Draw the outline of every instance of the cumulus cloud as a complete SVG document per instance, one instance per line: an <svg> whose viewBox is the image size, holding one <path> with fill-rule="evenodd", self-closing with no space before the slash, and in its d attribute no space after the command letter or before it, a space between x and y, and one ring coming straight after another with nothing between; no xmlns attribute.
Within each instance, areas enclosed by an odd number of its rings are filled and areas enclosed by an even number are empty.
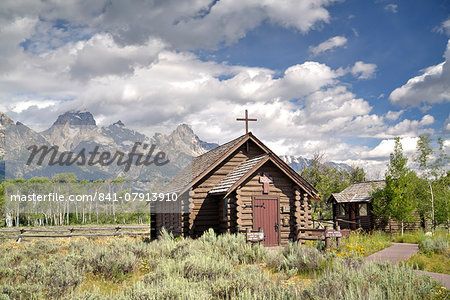
<svg viewBox="0 0 450 300"><path fill-rule="evenodd" d="M370 102L351 93L351 87L340 81L343 75L350 73L361 80L374 77L376 65L358 61L351 67L334 69L323 63L313 61L297 62L282 70L214 62L201 59L187 49L212 48L236 42L264 21L305 33L330 19L326 6L333 2L328 0L314 1L205 1L134 1L130 4L122 1L98 1L91 5L81 1L69 0L62 4L46 1L33 1L19 5L14 1L3 1L0 5L0 80L0 110L29 125L50 125L59 114L71 109L91 110L100 125L107 125L121 119L130 127L143 127L151 135L150 128L163 127L170 129L182 122L191 124L198 135L204 140L221 143L236 137L242 130L242 124L234 121L246 108L259 120L254 132L278 153L311 156L315 152L325 152L332 159L349 163L353 161L369 166L380 165L378 160L370 158L361 160L360 153L371 149L345 142L346 138L376 138L388 139L398 135L406 137L425 131L435 120L427 115L420 120L399 120L402 112L389 112L384 116L373 113ZM346 37L337 36L313 48L312 53L318 54L346 45Z"/></svg>
<svg viewBox="0 0 450 300"><path fill-rule="evenodd" d="M351 73L356 77L359 79L368 79L374 77L375 72L377 67L376 64L366 63L365 63L361 61L357 61L351 69Z"/></svg>
<svg viewBox="0 0 450 300"><path fill-rule="evenodd" d="M385 117L387 120L394 121L396 120L403 114L404 110L399 110L401 111L388 111L385 115Z"/></svg>
<svg viewBox="0 0 450 300"><path fill-rule="evenodd" d="M108 34L98 34L85 42L78 42L73 49L71 54L74 58L70 65L70 74L74 79L85 80L95 77L110 75L117 75L119 76L133 73L136 67L149 65L156 60L158 54L164 47L163 42L158 40L150 40L140 47L131 45L122 47L118 46Z"/></svg>
<svg viewBox="0 0 450 300"><path fill-rule="evenodd" d="M437 65L431 66L425 69L421 75L412 78L404 85L396 89L391 93L389 98L392 103L396 105L405 106L418 107L422 104L427 104L441 103L450 101L450 39L447 44L447 48L444 55L445 61Z"/></svg>
<svg viewBox="0 0 450 300"><path fill-rule="evenodd" d="M145 44L149 37L156 38L162 38L169 44L179 49L192 49L200 47L214 47L221 43L230 44L235 42L245 36L247 32L255 28L265 21L305 33L322 23L328 23L330 18L326 6L335 1L325 0L309 0L299 1L293 0L281 1L266 0L238 1L234 0L226 1L197 0L185 1L170 0L164 1L109 1L103 0L92 3L84 1L70 0L63 2L51 1L32 1L28 3L19 5L14 1L3 1L0 8L4 13L12 16L23 15L31 15L38 16L41 25L29 39L30 45L37 50L53 43L58 46L71 40L67 33L79 38L85 35L89 36L101 32L108 32L120 45L136 45Z"/></svg>
<svg viewBox="0 0 450 300"><path fill-rule="evenodd" d="M385 139L380 142L375 148L369 151L363 151L360 155L364 158L386 158L394 151L395 141L394 139ZM412 153L416 151L416 147L418 139L417 137L407 137L405 138L401 138L400 140L402 144L403 151L406 153Z"/></svg>
<svg viewBox="0 0 450 300"><path fill-rule="evenodd" d="M311 46L309 50L314 54L312 55L318 55L325 52L330 51L335 48L339 47L343 47L347 43L347 39L343 36L335 36L323 42L316 46Z"/></svg>
<svg viewBox="0 0 450 300"><path fill-rule="evenodd" d="M397 136L404 137L413 137L425 133L433 133L433 130L429 128L425 128L425 127L433 124L435 120L433 116L429 115L424 115L420 121L416 120L411 120L405 119L391 127L388 128L386 132L377 135L381 137L389 136L393 137Z"/></svg>

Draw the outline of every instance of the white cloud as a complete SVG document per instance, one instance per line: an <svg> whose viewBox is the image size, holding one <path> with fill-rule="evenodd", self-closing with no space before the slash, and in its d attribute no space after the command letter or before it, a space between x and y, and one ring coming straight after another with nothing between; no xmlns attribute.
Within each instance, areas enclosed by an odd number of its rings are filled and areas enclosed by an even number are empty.
<svg viewBox="0 0 450 300"><path fill-rule="evenodd" d="M383 8L387 11L394 13L394 14L398 12L398 5L396 4L388 4Z"/></svg>
<svg viewBox="0 0 450 300"><path fill-rule="evenodd" d="M119 76L133 73L135 68L141 66L147 66L156 60L158 54L165 46L160 40L150 40L142 46L118 46L108 34L97 34L85 42L78 42L71 53L74 59L71 63L70 68L70 74L72 78L80 80L86 80L94 77L110 75L117 75Z"/></svg>
<svg viewBox="0 0 450 300"><path fill-rule="evenodd" d="M403 114L404 110L399 110L401 111L388 111L385 115L386 119L391 120L389 121L394 121L396 120Z"/></svg>
<svg viewBox="0 0 450 300"><path fill-rule="evenodd" d="M400 122L389 128L384 133L377 135L380 137L393 137L397 136L404 137L413 137L425 133L433 133L433 130L425 127L433 124L435 120L433 116L429 115L425 115L420 121L416 120L410 120L406 119Z"/></svg>
<svg viewBox="0 0 450 300"><path fill-rule="evenodd" d="M445 61L437 65L426 68L421 75L409 79L407 83L401 87L396 89L391 93L389 98L392 103L396 105L418 107L423 103L424 104L429 103L430 104L446 102L450 101L450 67L449 63L450 57L450 39L447 44L447 48L444 55Z"/></svg>
<svg viewBox="0 0 450 300"><path fill-rule="evenodd" d="M437 27L432 30L434 31L445 34L450 36L450 18L448 18L448 19L444 21Z"/></svg>
<svg viewBox="0 0 450 300"><path fill-rule="evenodd" d="M347 39L343 36L335 36L325 41L314 47L312 45L309 49L314 55L318 55L324 52L329 51L335 48L339 47L343 47L347 43Z"/></svg>
<svg viewBox="0 0 450 300"><path fill-rule="evenodd" d="M313 61L300 62L279 70L206 61L185 50L234 43L264 21L306 33L330 18L325 7L333 1L317 1L240 1L234 0L213 2L204 0L148 2L99 1L91 5L84 2L68 0L62 4L36 1L20 5L13 1L1 3L0 28L0 58L0 110L29 125L51 124L59 114L70 109L85 109L91 111L97 120L104 125L122 119L128 126L152 128L156 126L170 128L182 122L191 124L203 140L222 143L236 137L242 131L242 124L234 121L247 107L251 115L259 119L254 132L279 154L298 154L309 156L318 151L325 152L330 159L349 162L353 161L369 166L380 166L380 160L370 158L361 159L359 153L371 149L345 142L345 138L391 138L396 135L409 136L425 131L434 121L433 116L426 116L419 120L404 120L398 122L401 112L389 112L384 116L373 113L370 103L350 92L352 88L339 80L349 72L362 80L375 75L376 65L359 61L350 67L334 69L325 64ZM314 47L313 53L320 53L344 46L348 40L340 35Z"/></svg>
<svg viewBox="0 0 450 300"><path fill-rule="evenodd" d="M59 103L59 101L51 100L40 100L32 99L34 100L30 100L20 101L15 103L11 105L10 106L11 111L12 111L16 113L20 113L34 106L38 109L44 109L49 107L54 106Z"/></svg>
<svg viewBox="0 0 450 300"><path fill-rule="evenodd" d="M445 121L444 122L443 130L443 134L447 134L446 135L450 134L450 113L449 115Z"/></svg>
<svg viewBox="0 0 450 300"><path fill-rule="evenodd" d="M192 49L200 47L212 48L222 43L231 44L244 37L246 33L266 21L305 33L323 23L328 23L330 18L329 13L326 8L334 0L306 0L302 1L290 0L283 1L263 0L237 1L233 0L212 2L208 0L179 1L175 0L159 1L146 1L132 0L127 2L114 0L110 1L103 0L92 2L72 0L65 1L33 1L19 5L14 1L2 1L1 10L8 16L21 16L30 15L39 16L40 26L30 40L33 48L38 51L49 49L48 45L52 44L60 46L70 40L71 36L92 35L101 32L109 32L120 45L134 45L146 43L149 38L162 38L169 44L179 49Z"/></svg>
<svg viewBox="0 0 450 300"><path fill-rule="evenodd" d="M361 61L357 61L351 69L351 73L356 77L359 79L368 79L374 77L375 72L377 67L376 64L366 63L365 63Z"/></svg>
<svg viewBox="0 0 450 300"><path fill-rule="evenodd" d="M375 148L369 151L363 151L360 155L364 158L371 158L375 159L382 158L388 158L390 154L394 152L395 140L393 139L385 139L380 142ZM416 151L416 147L418 139L417 137L406 137L400 139L402 146L404 152L410 154Z"/></svg>

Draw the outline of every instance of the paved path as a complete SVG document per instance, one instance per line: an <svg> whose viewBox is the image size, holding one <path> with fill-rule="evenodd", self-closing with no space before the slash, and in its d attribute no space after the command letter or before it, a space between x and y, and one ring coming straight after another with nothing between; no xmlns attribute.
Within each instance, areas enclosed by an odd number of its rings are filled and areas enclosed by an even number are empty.
<svg viewBox="0 0 450 300"><path fill-rule="evenodd" d="M406 260L418 252L418 244L397 243L393 243L393 245L383 250L373 254L365 258L365 261L388 261L392 263L398 263L401 261ZM443 274L424 271L417 270L418 273L428 275L432 277L436 280L442 283L442 285L448 289L450 289L450 275Z"/></svg>
<svg viewBox="0 0 450 300"><path fill-rule="evenodd" d="M384 249L369 256L365 258L365 261L388 261L392 263L398 263L401 261L409 259L410 257L418 252L418 244L396 243L392 243L392 246Z"/></svg>

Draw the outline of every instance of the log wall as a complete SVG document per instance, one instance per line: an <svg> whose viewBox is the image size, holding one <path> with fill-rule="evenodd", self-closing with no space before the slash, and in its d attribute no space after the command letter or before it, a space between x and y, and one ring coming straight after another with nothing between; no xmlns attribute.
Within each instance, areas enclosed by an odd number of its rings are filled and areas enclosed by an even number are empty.
<svg viewBox="0 0 450 300"><path fill-rule="evenodd" d="M222 196L214 195L209 195L208 192L222 180L227 175L241 163L250 158L255 157L264 153L261 149L252 144L254 143L250 141L248 153L247 148L245 144L242 146L198 183L193 187L192 194L192 211L189 216L189 220L191 227L189 231L189 235L194 236L198 236L211 227L218 233L222 233L228 231L234 231L235 223L233 219L233 214L228 214L235 206L235 199L231 198L228 207L227 220L224 219L224 215L225 203Z"/></svg>
<svg viewBox="0 0 450 300"><path fill-rule="evenodd" d="M232 229L235 223L237 229L230 232L236 231L243 232L248 229L252 230L256 230L253 225L253 198L256 196L272 196L279 199L279 209L278 213L279 223L279 238L280 244L286 244L289 239L296 240L298 236L302 234L299 230L302 228L311 228L312 222L311 223L310 206L307 197L301 197L305 194L301 190L296 189L295 185L286 175L270 162L263 166L250 178L239 187L236 192L236 202L235 200L236 214L235 216L231 213L229 225ZM270 186L269 194L263 194L263 184L258 181L262 173L268 173L273 180Z"/></svg>

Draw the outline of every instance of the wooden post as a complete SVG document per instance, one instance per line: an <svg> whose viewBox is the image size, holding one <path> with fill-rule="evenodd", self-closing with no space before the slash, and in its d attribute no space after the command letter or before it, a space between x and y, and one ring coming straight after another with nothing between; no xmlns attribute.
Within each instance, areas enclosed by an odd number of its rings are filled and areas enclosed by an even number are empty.
<svg viewBox="0 0 450 300"><path fill-rule="evenodd" d="M336 245L338 249L340 246L340 239L342 238L338 237L336 239ZM340 226L338 224L336 227L337 230L340 230Z"/></svg>
<svg viewBox="0 0 450 300"><path fill-rule="evenodd" d="M18 243L20 243L22 238L23 233L26 231L26 230L22 228L21 230L20 228L20 233L17 240L15 241Z"/></svg>
<svg viewBox="0 0 450 300"><path fill-rule="evenodd" d="M326 232L328 228L328 226L324 226L325 230L325 249L329 249L331 248L330 245L330 238L326 236Z"/></svg>

